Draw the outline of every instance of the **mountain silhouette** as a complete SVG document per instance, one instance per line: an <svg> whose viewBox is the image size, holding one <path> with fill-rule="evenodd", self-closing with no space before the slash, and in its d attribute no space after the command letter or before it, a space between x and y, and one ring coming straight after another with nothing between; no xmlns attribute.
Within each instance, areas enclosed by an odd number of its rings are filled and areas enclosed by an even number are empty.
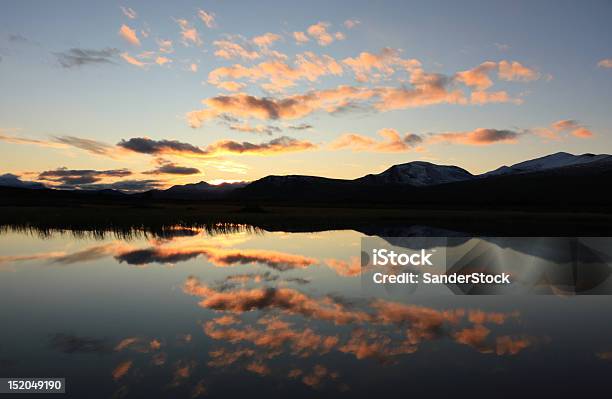
<svg viewBox="0 0 612 399"><path fill-rule="evenodd" d="M378 174L371 174L355 179L337 179L306 175L268 176L249 183L226 183L216 186L205 182L174 186L165 190L151 190L140 193L127 194L114 190L57 190L46 188L39 183L20 181L15 175L3 175L0 181L0 188L3 198L0 202L20 202L14 198L35 200L42 197L46 200L78 197L87 200L114 201L147 200L186 200L190 201L215 200L255 203L286 203L292 205L328 204L335 206L355 206L359 204L375 204L406 207L481 207L506 208L537 208L582 210L587 209L610 209L612 203L607 195L607 186L612 177L612 156L588 154L576 155L561 152L500 168L478 175L474 175L456 166L417 161L393 166Z"/></svg>

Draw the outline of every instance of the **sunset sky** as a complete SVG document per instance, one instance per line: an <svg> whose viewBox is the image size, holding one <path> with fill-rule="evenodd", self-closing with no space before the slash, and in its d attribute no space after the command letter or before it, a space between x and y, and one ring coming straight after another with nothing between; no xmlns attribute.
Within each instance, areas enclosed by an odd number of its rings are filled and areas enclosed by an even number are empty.
<svg viewBox="0 0 612 399"><path fill-rule="evenodd" d="M201 0L162 2L3 1L0 6L0 173L59 187L146 189L202 181L249 181L271 174L304 174L348 179L382 171L392 165L417 160L458 165L475 174L557 151L612 153L612 1L545 1L360 1L244 2Z"/></svg>

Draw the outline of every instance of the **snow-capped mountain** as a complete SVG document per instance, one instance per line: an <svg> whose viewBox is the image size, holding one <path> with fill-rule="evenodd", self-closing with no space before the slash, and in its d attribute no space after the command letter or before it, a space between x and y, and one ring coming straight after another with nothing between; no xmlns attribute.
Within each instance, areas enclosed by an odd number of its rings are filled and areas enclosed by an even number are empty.
<svg viewBox="0 0 612 399"><path fill-rule="evenodd" d="M479 175L479 177L484 177L523 173L528 173L559 168L590 163L605 160L612 160L612 155L603 154L597 155L588 153L580 155L575 155L564 152L559 152L554 154L522 162L509 166L504 166L489 172Z"/></svg>
<svg viewBox="0 0 612 399"><path fill-rule="evenodd" d="M355 180L360 182L374 184L396 184L418 186L425 186L469 180L475 177L471 173L461 168L456 166L438 165L422 161L416 161L403 164L395 165L381 173L375 175L371 174Z"/></svg>

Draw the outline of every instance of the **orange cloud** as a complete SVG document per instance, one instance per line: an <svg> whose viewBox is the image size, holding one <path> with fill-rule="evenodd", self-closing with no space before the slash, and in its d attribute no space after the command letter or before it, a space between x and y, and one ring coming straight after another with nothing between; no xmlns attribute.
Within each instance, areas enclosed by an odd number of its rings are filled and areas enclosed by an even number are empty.
<svg viewBox="0 0 612 399"><path fill-rule="evenodd" d="M381 100L375 104L375 108L381 111L386 111L398 109L417 107L439 104L467 104L467 101L462 91L458 90L449 90L449 86L450 80L443 75L424 72L421 68L416 68L411 72L410 81L412 88L395 88L389 87L377 89L377 93Z"/></svg>
<svg viewBox="0 0 612 399"><path fill-rule="evenodd" d="M136 66L140 68L143 68L147 66L147 64L140 61L134 57L130 56L127 52L125 52L120 55L126 62L127 62L132 65Z"/></svg>
<svg viewBox="0 0 612 399"><path fill-rule="evenodd" d="M388 77L395 72L394 66L400 66L404 69L411 70L420 66L420 62L416 59L404 60L401 58L398 51L390 48L383 48L379 54L374 54L367 52L361 52L357 58L345 58L342 62L350 67L353 71L358 82L365 82L369 81L373 78ZM372 70L377 70L379 74L372 76Z"/></svg>
<svg viewBox="0 0 612 399"><path fill-rule="evenodd" d="M468 86L473 87L480 91L484 90L490 87L493 83L489 76L489 74L497 68L497 63L489 61L487 61L475 68L457 73L455 79L458 81L463 83Z"/></svg>
<svg viewBox="0 0 612 399"><path fill-rule="evenodd" d="M462 344L468 345L475 348L484 353L489 353L493 350L488 348L485 345L485 341L489 335L490 330L482 325L478 324L470 328L466 328L459 331L454 334L455 341Z"/></svg>
<svg viewBox="0 0 612 399"><path fill-rule="evenodd" d="M176 21L179 26L181 30L180 34L184 45L194 44L199 46L203 43L196 28L191 25L187 20L183 19L177 19Z"/></svg>
<svg viewBox="0 0 612 399"><path fill-rule="evenodd" d="M355 151L393 152L401 152L411 150L423 142L423 138L418 135L407 133L402 137L395 129L385 128L378 131L378 134L384 139L379 141L369 137L353 133L344 134L329 145L333 149L349 148Z"/></svg>
<svg viewBox="0 0 612 399"><path fill-rule="evenodd" d="M122 25L118 33L121 37L129 43L135 46L140 46L141 44L139 39L137 36L136 32L128 26L124 24L125 25Z"/></svg>
<svg viewBox="0 0 612 399"><path fill-rule="evenodd" d="M203 122L224 114L242 118L252 118L265 120L270 119L295 119L304 117L318 110L325 110L329 112L334 112L355 102L367 100L377 94L373 89L344 86L339 86L332 89L313 91L304 94L285 97L281 98L257 97L241 93L225 96L219 96L203 100L207 108L200 110L189 112L186 117L192 127L200 127Z"/></svg>
<svg viewBox="0 0 612 399"><path fill-rule="evenodd" d="M510 81L530 81L539 79L539 74L533 69L527 67L518 62L514 61L510 62L510 61L499 61L498 68L498 75L500 79Z"/></svg>
<svg viewBox="0 0 612 399"><path fill-rule="evenodd" d="M307 42L310 40L307 35L304 32L298 31L294 32L293 31L293 36L296 41L297 44L302 44Z"/></svg>
<svg viewBox="0 0 612 399"><path fill-rule="evenodd" d="M164 65L168 63L172 62L172 60L166 57L162 56L158 56L155 60L155 63L159 65Z"/></svg>
<svg viewBox="0 0 612 399"><path fill-rule="evenodd" d="M607 58L609 59L603 59L597 63L598 67L603 68L612 68L612 58Z"/></svg>
<svg viewBox="0 0 612 399"><path fill-rule="evenodd" d="M260 361L250 362L246 367L246 371L247 370L260 375L267 375L271 373L270 369L267 365Z"/></svg>
<svg viewBox="0 0 612 399"><path fill-rule="evenodd" d="M329 353L338 343L340 339L336 336L328 336L316 334L311 328L296 330L291 328L291 324L280 320L275 317L266 317L259 320L257 324L265 326L262 329L247 325L242 328L219 328L219 324L213 321L206 322L203 327L205 334L216 340L223 340L235 343L247 342L265 349L269 358L273 357L281 353L282 348L286 346L290 348L292 354L304 357L314 353L321 354ZM255 352L240 350L234 353L229 353L223 350L215 353L213 362L217 367L231 364L244 357L252 357Z"/></svg>
<svg viewBox="0 0 612 399"><path fill-rule="evenodd" d="M326 29L331 25L326 22L319 22L316 24L312 25L307 28L307 33L316 40L318 44L322 46L326 46L330 44L334 41L334 37Z"/></svg>
<svg viewBox="0 0 612 399"><path fill-rule="evenodd" d="M568 132L574 136L580 138L590 138L594 136L594 133L581 124L577 120L561 120L554 122L551 126L555 131L560 132Z"/></svg>
<svg viewBox="0 0 612 399"><path fill-rule="evenodd" d="M280 35L268 32L262 35L252 38L252 42L256 45L261 48L266 48L271 46L277 41L281 40L282 38Z"/></svg>
<svg viewBox="0 0 612 399"><path fill-rule="evenodd" d="M217 87L225 90L234 92L240 90L246 86L246 84L238 82L232 81L224 81L216 84Z"/></svg>
<svg viewBox="0 0 612 399"><path fill-rule="evenodd" d="M217 291L204 285L195 277L189 277L183 287L185 293L201 297L200 306L220 311L228 311L236 313L267 308L274 308L288 314L294 314L321 320L331 321L337 324L345 324L353 322L362 322L370 318L366 313L347 309L343 304L336 302L329 298L313 299L296 290L285 288L259 288L248 290L236 290L231 292Z"/></svg>
<svg viewBox="0 0 612 399"><path fill-rule="evenodd" d="M514 355L527 348L533 344L533 339L528 337L524 337L515 339L509 336L501 336L496 339L496 354L499 355Z"/></svg>
<svg viewBox="0 0 612 399"><path fill-rule="evenodd" d="M337 76L342 74L342 68L339 63L330 56L324 55L320 57L310 52L296 55L293 67L280 59L263 62L252 67L248 67L238 64L228 67L220 67L210 72L208 76L208 82L214 85L219 85L224 79L247 79L252 82L265 81L269 81L261 86L267 90L281 91L285 88L295 86L296 82L300 80L307 80L311 82L315 82L321 77L327 75L335 75Z"/></svg>
<svg viewBox="0 0 612 399"><path fill-rule="evenodd" d="M113 378L113 379L118 380L120 379L127 374L131 367L133 363L131 360L130 360L119 363L115 368L114 368L111 374Z"/></svg>
<svg viewBox="0 0 612 399"><path fill-rule="evenodd" d="M336 272L337 275L349 277L357 276L361 274L361 265L360 261L358 257L353 257L348 261L341 260L335 259L329 259L325 260L325 264Z"/></svg>
<svg viewBox="0 0 612 399"><path fill-rule="evenodd" d="M470 96L470 103L480 105L491 103L507 103L522 104L522 99L512 99L506 91L486 92L488 91L473 91Z"/></svg>
<svg viewBox="0 0 612 399"><path fill-rule="evenodd" d="M242 58L248 60L253 60L261 57L261 55L256 51L252 50L248 50L241 45L228 40L219 40L212 43L217 49L214 54L218 57L226 59Z"/></svg>

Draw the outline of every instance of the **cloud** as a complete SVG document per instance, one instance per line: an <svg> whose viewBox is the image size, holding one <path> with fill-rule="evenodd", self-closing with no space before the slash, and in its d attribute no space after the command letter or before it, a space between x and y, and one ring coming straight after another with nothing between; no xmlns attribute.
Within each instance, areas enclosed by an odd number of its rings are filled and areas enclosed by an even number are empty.
<svg viewBox="0 0 612 399"><path fill-rule="evenodd" d="M525 66L518 62L514 61L510 62L505 60L498 63L498 75L500 79L510 81L530 81L539 79L539 73L533 69Z"/></svg>
<svg viewBox="0 0 612 399"><path fill-rule="evenodd" d="M333 258L325 260L325 264L336 272L337 275L341 276L350 277L362 275L361 274L362 271L360 259L357 257L352 257L349 261L334 259Z"/></svg>
<svg viewBox="0 0 612 399"><path fill-rule="evenodd" d="M120 363L114 368L111 374L113 378L113 379L118 380L125 376L129 371L132 366L133 362L134 361L128 360Z"/></svg>
<svg viewBox="0 0 612 399"><path fill-rule="evenodd" d="M181 30L181 36L183 44L187 46L191 44L194 44L198 46L202 45L202 41L196 28L191 25L187 20L183 19L176 19L176 21L179 26Z"/></svg>
<svg viewBox="0 0 612 399"><path fill-rule="evenodd" d="M212 97L203 101L207 108L200 110L189 112L186 117L192 127L200 127L206 121L226 114L232 117L243 118L251 118L264 120L289 119L296 119L304 117L318 110L324 110L331 113L338 111L356 102L368 100L377 95L377 91L369 88L346 86L339 86L335 88L318 91L314 90L303 94L279 98L263 97L257 97L242 93L231 95Z"/></svg>
<svg viewBox="0 0 612 399"><path fill-rule="evenodd" d="M252 42L256 45L261 48L267 48L271 46L277 41L281 40L282 38L280 35L268 32L262 35L258 36L252 38Z"/></svg>
<svg viewBox="0 0 612 399"><path fill-rule="evenodd" d="M273 133L277 133L281 131L279 127L271 125L261 125L261 124L253 126L248 124L230 124L229 127L232 130L241 132L254 133L265 134L272 135Z"/></svg>
<svg viewBox="0 0 612 399"><path fill-rule="evenodd" d="M351 68L355 75L357 81L362 82L370 81L374 78L378 79L382 77L388 77L395 72L394 66L399 66L409 71L422 65L417 59L403 60L400 56L399 51L389 48L383 48L378 55L367 52L361 52L357 58L345 58L342 62ZM372 70L377 70L378 74L372 76Z"/></svg>
<svg viewBox="0 0 612 399"><path fill-rule="evenodd" d="M74 48L64 52L53 53L62 67L69 68L94 64L113 64L115 57L119 54L119 50L115 48L107 48L99 50Z"/></svg>
<svg viewBox="0 0 612 399"><path fill-rule="evenodd" d="M302 141L286 136L282 136L267 142L256 144L248 142L239 142L231 140L221 140L206 147L207 152L214 154L272 154L307 150L316 148L316 145L307 141Z"/></svg>
<svg viewBox="0 0 612 399"><path fill-rule="evenodd" d="M146 154L156 154L154 155L166 154L192 156L213 156L221 154L272 154L296 151L301 151L316 148L316 145L307 141L302 141L285 136L284 136L262 143L239 142L231 140L221 140L213 143L203 148L197 147L190 144L172 140L160 140L158 141L147 138L132 138L128 140L123 140L117 145L131 151Z"/></svg>
<svg viewBox="0 0 612 399"><path fill-rule="evenodd" d="M272 91L281 91L286 88L295 86L298 81L303 80L307 80L311 82L315 82L321 77L327 75L334 75L338 76L342 74L342 66L334 59L328 55L319 56L311 52L296 55L293 65L290 65L279 59L267 61L258 64L251 67L247 67L237 64L227 67L222 67L215 69L208 74L208 82L214 85L218 85L224 80L230 79L233 80L246 79L252 82L257 82L263 80L268 82L261 85L264 89Z"/></svg>
<svg viewBox="0 0 612 399"><path fill-rule="evenodd" d="M518 132L510 130L504 130L485 128L478 128L474 130L466 132L450 132L434 134L428 138L428 143L436 143L445 142L462 144L467 145L488 145L496 143L516 143L521 134Z"/></svg>
<svg viewBox="0 0 612 399"><path fill-rule="evenodd" d="M523 103L522 99L515 98L511 98L506 91L486 92L488 91L473 91L470 96L470 104L482 105L492 103L513 103L518 105Z"/></svg>
<svg viewBox="0 0 612 399"><path fill-rule="evenodd" d="M107 177L123 177L131 175L133 173L127 169L105 170L98 171L96 170L74 170L63 167L54 170L50 170L42 172L38 175L38 179L48 181L57 182L69 186L93 183L97 182Z"/></svg>
<svg viewBox="0 0 612 399"><path fill-rule="evenodd" d="M135 19L137 18L137 14L133 9L128 7L120 6L120 8L124 15L130 19Z"/></svg>
<svg viewBox="0 0 612 399"><path fill-rule="evenodd" d="M31 139L14 136L4 135L0 134L0 141L3 141L15 144L34 145L51 148L58 148L75 147L96 155L101 155L113 158L117 156L115 147L105 143L94 140L80 138L72 136L51 136L50 140Z"/></svg>
<svg viewBox="0 0 612 399"><path fill-rule="evenodd" d="M131 44L135 46L140 46L141 44L139 39L135 31L128 26L124 24L123 24L120 29L118 33L124 40Z"/></svg>
<svg viewBox="0 0 612 399"><path fill-rule="evenodd" d="M219 311L229 311L237 314L253 310L276 309L290 315L298 315L319 320L331 321L337 324L345 324L367 320L369 316L365 313L348 309L346 306L329 298L314 299L296 290L288 288L257 288L249 290L236 290L229 292L220 292L203 285L196 277L189 277L183 287L184 292L190 295L202 297L199 306Z"/></svg>
<svg viewBox="0 0 612 399"><path fill-rule="evenodd" d="M168 54L173 52L173 42L170 40L164 39L160 39L156 41L159 47L159 52L164 53Z"/></svg>
<svg viewBox="0 0 612 399"><path fill-rule="evenodd" d="M225 113L235 117L263 119L294 119L303 117L313 112L322 110L332 113L354 108L362 107L369 110L386 111L443 104L453 104L466 105L470 104L507 103L522 104L522 99L512 98L504 91L484 91L492 85L489 73L495 69L494 63L484 63L474 69L460 72L452 77L436 73L428 73L421 68L418 60L404 60L394 49L383 49L380 54L362 53L356 58L348 58L343 61L355 74L357 79L363 81L385 77L395 72L398 68L409 73L408 86L394 87L383 86L373 87L339 86L335 88L309 92L278 98L266 97L260 98L241 93L231 96L219 96L202 100L207 108L188 113L188 120L193 127L198 127L205 121ZM326 75L341 75L343 71L342 65L328 55L320 57L310 52L297 55L293 67L280 60L264 62L249 68L238 64L228 67L217 68L209 73L208 82L216 86L224 81L245 79L251 82L268 81L260 86L268 91L282 91L297 84L301 79L313 82ZM497 64L502 79L520 81L526 81L539 77L536 73L516 62L503 61ZM476 91L466 93L460 83Z"/></svg>
<svg viewBox="0 0 612 399"><path fill-rule="evenodd" d="M125 262L131 265L144 265L152 263L165 264L173 264L193 259L199 256L205 256L207 260L217 267L230 267L238 265L261 264L278 271L284 271L307 267L316 263L316 259L298 255L274 251L241 249L233 249L231 250L213 247L200 247L169 248L157 247L128 251L118 254L115 258L120 262Z"/></svg>
<svg viewBox="0 0 612 399"><path fill-rule="evenodd" d="M202 149L187 143L180 142L176 140L161 140L157 141L149 138L144 137L142 138L132 138L128 140L122 140L117 144L118 146L131 151L144 154L152 154L156 155L163 154L192 154L201 155L205 153Z"/></svg>
<svg viewBox="0 0 612 399"><path fill-rule="evenodd" d="M155 63L161 66L165 65L165 64L173 62L172 61L172 60L166 57L162 56L158 56L155 60Z"/></svg>
<svg viewBox="0 0 612 399"><path fill-rule="evenodd" d="M257 51L247 49L241 45L233 42L229 40L219 40L212 43L217 49L214 54L218 57L225 59L229 59L240 58L248 60L252 60L262 57Z"/></svg>
<svg viewBox="0 0 612 399"><path fill-rule="evenodd" d="M335 149L349 148L355 151L386 152L401 152L413 150L421 151L424 145L443 143L454 143L466 145L474 145L479 146L497 143L515 143L521 135L521 133L509 130L503 130L483 128L478 128L472 131L464 132L453 132L420 134L406 133L403 136L394 129L386 128L378 131L378 135L382 137L382 140L377 140L368 136L352 133L348 133L344 134L330 144L330 148Z"/></svg>
<svg viewBox="0 0 612 399"><path fill-rule="evenodd" d="M602 60L598 62L597 66L601 68L612 68L612 58L607 58L609 59L602 59Z"/></svg>
<svg viewBox="0 0 612 399"><path fill-rule="evenodd" d="M224 81L216 84L217 87L225 90L234 92L240 90L246 86L246 84L238 82L232 81Z"/></svg>
<svg viewBox="0 0 612 399"><path fill-rule="evenodd" d="M457 73L455 79L458 81L463 83L467 86L472 87L476 89L481 91L486 89L493 85L493 83L489 76L491 72L497 69L497 63L489 61L487 61L472 69L460 72Z"/></svg>
<svg viewBox="0 0 612 399"><path fill-rule="evenodd" d="M140 68L143 68L147 66L147 64L131 56L126 52L125 52L121 54L121 58L122 58L127 62L132 65L136 66Z"/></svg>
<svg viewBox="0 0 612 399"><path fill-rule="evenodd" d="M201 9L200 9L198 11L198 16L207 27L211 29L216 27L215 14Z"/></svg>
<svg viewBox="0 0 612 399"><path fill-rule="evenodd" d="M572 135L579 138L590 138L594 136L594 133L576 120L571 120L561 120L554 122L551 126L554 131L559 132L568 132Z"/></svg>
<svg viewBox="0 0 612 399"><path fill-rule="evenodd" d="M162 174L185 175L190 175L197 174L201 173L199 169L191 167L186 167L177 165L173 163L167 163L160 166L155 169L148 171L142 173L146 174L150 174L157 175Z"/></svg>
<svg viewBox="0 0 612 399"><path fill-rule="evenodd" d="M293 125L289 125L288 128L292 130L305 130L312 129L313 127L313 125L305 123L299 123L301 124Z"/></svg>
<svg viewBox="0 0 612 399"><path fill-rule="evenodd" d="M344 21L344 25L347 29L351 29L355 27L360 24L361 24L361 21L356 19L348 19Z"/></svg>
<svg viewBox="0 0 612 399"><path fill-rule="evenodd" d="M63 148L63 145L58 143L46 140L32 139L15 136L9 135L0 134L0 141L4 141L9 143L16 144L35 145L44 147L59 148Z"/></svg>
<svg viewBox="0 0 612 399"><path fill-rule="evenodd" d="M333 149L351 148L355 151L393 152L401 152L411 150L424 141L419 135L407 133L403 138L395 129L386 128L378 131L378 134L384 139L380 140L376 140L372 138L358 134L352 133L348 133L341 136L329 145Z"/></svg>
<svg viewBox="0 0 612 399"><path fill-rule="evenodd" d="M53 136L53 141L59 143L67 145L81 149L93 154L108 156L113 156L115 151L114 147L108 144L95 140L89 139L85 139L72 136Z"/></svg>
<svg viewBox="0 0 612 399"><path fill-rule="evenodd" d="M427 73L419 68L417 68L412 71L410 78L411 88L404 87L398 88L387 87L378 89L378 95L380 99L375 106L378 110L383 111L432 105L439 104L466 104L467 102L462 91L449 88L453 80L441 74Z"/></svg>
<svg viewBox="0 0 612 399"><path fill-rule="evenodd" d="M304 32L298 31L294 32L293 31L293 36L297 44L303 44L309 41L310 40L307 35Z"/></svg>
<svg viewBox="0 0 612 399"><path fill-rule="evenodd" d="M327 22L319 22L316 24L312 25L307 28L307 32L310 36L316 40L318 44L322 46L326 46L330 44L334 41L334 37L327 30L331 25Z"/></svg>
<svg viewBox="0 0 612 399"><path fill-rule="evenodd" d="M474 90L470 95L470 103L480 105L490 103L510 103L521 104L523 100L511 98L506 91L500 91L490 92L484 91L494 85L491 76L496 70L499 78L503 80L512 81L529 81L539 79L539 74L534 70L524 66L518 62L501 61L499 62L487 61L474 68L456 73L453 80L463 84Z"/></svg>

